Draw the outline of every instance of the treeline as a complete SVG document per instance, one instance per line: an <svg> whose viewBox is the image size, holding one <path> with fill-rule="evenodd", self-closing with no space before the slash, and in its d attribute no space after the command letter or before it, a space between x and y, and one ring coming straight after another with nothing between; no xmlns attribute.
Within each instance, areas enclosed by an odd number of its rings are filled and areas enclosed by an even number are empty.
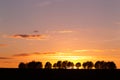
<svg viewBox="0 0 120 80"><path fill-rule="evenodd" d="M40 62L32 61L27 63L21 62L19 63L18 68L21 68L28 69L26 68L31 69L74 69L75 66L77 69L80 69L80 67L83 67L83 69L117 69L116 64L112 61L104 62L106 61L97 61L94 63L91 61L87 61L82 63L82 64L79 62L78 61L75 65L73 62L69 61L57 61L57 62L53 64L50 62L46 62L44 66L43 66L42 62Z"/></svg>

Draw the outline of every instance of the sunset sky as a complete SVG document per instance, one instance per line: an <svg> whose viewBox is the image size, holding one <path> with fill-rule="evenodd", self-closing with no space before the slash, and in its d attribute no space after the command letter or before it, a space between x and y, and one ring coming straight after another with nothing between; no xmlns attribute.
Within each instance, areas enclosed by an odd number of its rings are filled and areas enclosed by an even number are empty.
<svg viewBox="0 0 120 80"><path fill-rule="evenodd" d="M94 62L98 60L113 61L116 63L118 68L120 68L120 0L0 0L0 67L13 67L13 68L18 66L19 62L28 62L33 60L38 61L42 61L44 65L45 61L49 61L53 63L59 60L69 60L74 62L75 63L77 62L92 61Z"/></svg>

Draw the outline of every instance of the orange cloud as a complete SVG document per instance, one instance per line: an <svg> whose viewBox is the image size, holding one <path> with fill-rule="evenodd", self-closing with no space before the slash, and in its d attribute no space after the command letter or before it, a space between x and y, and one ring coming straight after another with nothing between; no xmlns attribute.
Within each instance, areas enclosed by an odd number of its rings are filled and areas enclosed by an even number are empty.
<svg viewBox="0 0 120 80"><path fill-rule="evenodd" d="M20 54L16 54L12 56L29 56L31 55L26 53L22 53Z"/></svg>
<svg viewBox="0 0 120 80"><path fill-rule="evenodd" d="M120 52L120 50L116 49L87 49L89 50L85 49L87 50L82 49L80 50L73 50L73 52L78 53L109 53L113 52L116 53Z"/></svg>
<svg viewBox="0 0 120 80"><path fill-rule="evenodd" d="M71 33L75 31L70 30L60 30L62 31L58 31L58 33Z"/></svg>
<svg viewBox="0 0 120 80"><path fill-rule="evenodd" d="M81 50L75 50L72 52L103 52L107 50L95 49L89 50L85 49L87 50L83 49L79 49Z"/></svg>
<svg viewBox="0 0 120 80"><path fill-rule="evenodd" d="M56 52L47 52L45 53L41 53L44 54L56 54Z"/></svg>
<svg viewBox="0 0 120 80"><path fill-rule="evenodd" d="M0 57L0 59L11 59L13 58L4 57Z"/></svg>
<svg viewBox="0 0 120 80"><path fill-rule="evenodd" d="M12 56L17 57L28 56L36 55L47 54L55 54L57 52L47 52L43 53L36 52L32 53L26 53L16 54Z"/></svg>
<svg viewBox="0 0 120 80"><path fill-rule="evenodd" d="M42 40L46 39L47 36L45 35L35 35L23 34L18 34L10 36L10 38L21 39L34 40Z"/></svg>
<svg viewBox="0 0 120 80"><path fill-rule="evenodd" d="M90 50L84 50L80 49L82 50L75 50L72 52L86 52Z"/></svg>

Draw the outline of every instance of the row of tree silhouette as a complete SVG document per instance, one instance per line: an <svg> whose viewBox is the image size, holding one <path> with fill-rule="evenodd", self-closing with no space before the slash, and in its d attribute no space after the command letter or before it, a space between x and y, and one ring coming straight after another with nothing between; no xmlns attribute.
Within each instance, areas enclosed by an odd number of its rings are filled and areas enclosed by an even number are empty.
<svg viewBox="0 0 120 80"><path fill-rule="evenodd" d="M74 65L78 70L80 67L83 67L83 69L94 69L92 68L99 69L116 69L117 68L115 63L112 61L107 62L103 61L96 61L95 64L91 61L82 62L84 63L82 64L79 62L78 61L75 65L73 62L69 61L58 61L52 65L50 62L46 62L44 66L44 69L74 69ZM18 67L20 68L24 68L39 69L43 69L43 65L42 62L30 61L32 62L25 63L23 62L19 63Z"/></svg>

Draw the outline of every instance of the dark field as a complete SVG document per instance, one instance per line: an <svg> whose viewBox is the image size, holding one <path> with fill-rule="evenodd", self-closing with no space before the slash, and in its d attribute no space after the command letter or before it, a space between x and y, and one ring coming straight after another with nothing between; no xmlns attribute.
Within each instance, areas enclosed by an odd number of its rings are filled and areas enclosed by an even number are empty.
<svg viewBox="0 0 120 80"><path fill-rule="evenodd" d="M105 69L99 70L94 69L90 70L80 69L81 70L69 69L49 69L51 70L43 69L13 69L15 68L11 69L1 68L0 71L0 80L14 80L12 79L17 80L120 80L120 71L119 69L111 70L103 70Z"/></svg>

